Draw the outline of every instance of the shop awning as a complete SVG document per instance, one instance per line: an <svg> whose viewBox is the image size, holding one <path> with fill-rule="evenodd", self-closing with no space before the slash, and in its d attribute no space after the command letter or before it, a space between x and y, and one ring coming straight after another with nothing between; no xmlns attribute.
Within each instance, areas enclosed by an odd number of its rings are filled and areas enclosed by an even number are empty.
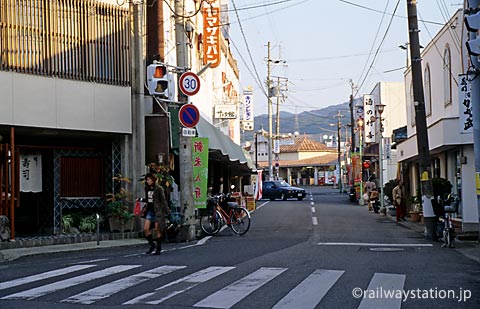
<svg viewBox="0 0 480 309"><path fill-rule="evenodd" d="M236 144L227 136L222 132L203 118L201 117L196 127L199 137L209 138L210 157L217 160L228 160L233 170L238 174L250 174L254 168L253 162L243 148Z"/></svg>

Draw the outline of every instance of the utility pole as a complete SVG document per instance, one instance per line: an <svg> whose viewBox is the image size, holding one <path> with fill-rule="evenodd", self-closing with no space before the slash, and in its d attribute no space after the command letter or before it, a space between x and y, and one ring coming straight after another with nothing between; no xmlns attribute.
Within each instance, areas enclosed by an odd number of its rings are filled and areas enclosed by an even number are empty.
<svg viewBox="0 0 480 309"><path fill-rule="evenodd" d="M340 193L343 191L342 184L342 178L341 159L341 120L344 116L338 110L338 114L335 116L337 119L337 141L338 161L338 175L337 173L339 189Z"/></svg>
<svg viewBox="0 0 480 309"><path fill-rule="evenodd" d="M181 205L183 205L183 209L185 220L185 225L188 226L187 242L195 239L195 220L193 198L193 177L192 154L192 150L191 137L187 137L183 136L181 128L179 128L179 140L180 182L181 188L180 195ZM175 0L175 27L176 49L177 67L186 71L188 67L187 50L187 42L186 33L184 25L184 0ZM188 102L188 98L178 88L178 102L184 104ZM178 73L178 78L181 76Z"/></svg>
<svg viewBox="0 0 480 309"><path fill-rule="evenodd" d="M144 47L144 35L143 31L144 27L144 2L139 3L132 3L129 5L132 34L131 58L132 70L131 92L132 106L132 118L133 134L125 139L125 149L127 149L125 156L125 165L123 173L126 175L131 175L133 179L138 180L145 170L145 128L144 93L145 76ZM133 191L136 196L142 196L143 192L142 185L137 181L133 181Z"/></svg>
<svg viewBox="0 0 480 309"><path fill-rule="evenodd" d="M414 107L415 105L415 116L418 154L420 178L424 221L429 239L436 240L435 219L431 200L433 196L433 189L432 185L428 133L427 128L423 86L422 77L422 70L420 48L416 0L407 0L408 24L411 61Z"/></svg>
<svg viewBox="0 0 480 309"><path fill-rule="evenodd" d="M480 241L480 189L479 185L480 181L480 108L472 108L473 124L473 140L475 163L476 191L478 215L479 217L479 236L478 241ZM478 60L478 56L471 55L470 58L474 69L468 72L471 82L471 102L478 107L478 102L480 102L480 80L478 76L480 68L480 64ZM469 11L473 11L478 10L480 0L469 0L467 3ZM477 31L469 31L469 40L474 40L478 38Z"/></svg>
<svg viewBox="0 0 480 309"><path fill-rule="evenodd" d="M353 154L355 151L355 130L354 109L354 85L352 80L350 79L351 92L349 105L350 113L350 123L351 133L350 154L350 158L352 159L353 158ZM355 167L351 166L349 176L349 185L351 182L350 192L354 187L355 189L354 172L354 168ZM351 162L352 166L353 164L353 160L351 160Z"/></svg>
<svg viewBox="0 0 480 309"><path fill-rule="evenodd" d="M269 127L268 136L268 154L269 176L269 180L273 180L273 176L272 155L272 126L273 128L272 119L272 102L270 94L271 88L271 61L270 48L271 44L269 41L267 44L267 79L266 84L267 88L268 110L268 123Z"/></svg>

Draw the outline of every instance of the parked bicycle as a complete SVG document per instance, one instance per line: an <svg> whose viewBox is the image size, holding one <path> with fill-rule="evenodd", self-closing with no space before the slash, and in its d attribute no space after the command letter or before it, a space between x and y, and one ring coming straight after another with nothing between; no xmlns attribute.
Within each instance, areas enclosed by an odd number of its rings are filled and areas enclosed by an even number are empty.
<svg viewBox="0 0 480 309"><path fill-rule="evenodd" d="M203 231L208 235L213 235L219 232L221 228L226 223L236 235L243 235L249 230L251 217L249 211L241 207L235 202L231 201L230 195L220 194L208 199L207 204L207 209L201 217L200 220L200 224Z"/></svg>
<svg viewBox="0 0 480 309"><path fill-rule="evenodd" d="M455 240L456 234L455 236L455 231L452 220L452 214L457 212L458 207L459 203L459 199L458 195L454 194L450 194L444 199L438 201L440 209L443 213L439 214L443 221L443 227L441 233L440 238L444 243L441 247L448 247L453 248Z"/></svg>

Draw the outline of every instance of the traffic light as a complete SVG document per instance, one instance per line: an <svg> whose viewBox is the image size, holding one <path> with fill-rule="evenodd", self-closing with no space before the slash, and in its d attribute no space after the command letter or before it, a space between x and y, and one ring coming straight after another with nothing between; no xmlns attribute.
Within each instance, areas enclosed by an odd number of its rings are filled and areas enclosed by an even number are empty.
<svg viewBox="0 0 480 309"><path fill-rule="evenodd" d="M475 33L480 29L480 12L470 15L465 15L464 19L465 25L468 31ZM479 56L480 54L480 37L470 40L466 41L466 46L469 54L473 56Z"/></svg>
<svg viewBox="0 0 480 309"><path fill-rule="evenodd" d="M161 64L152 64L147 67L147 85L150 95L162 97L166 99L173 100L174 98L174 91L173 74L169 73L166 66Z"/></svg>

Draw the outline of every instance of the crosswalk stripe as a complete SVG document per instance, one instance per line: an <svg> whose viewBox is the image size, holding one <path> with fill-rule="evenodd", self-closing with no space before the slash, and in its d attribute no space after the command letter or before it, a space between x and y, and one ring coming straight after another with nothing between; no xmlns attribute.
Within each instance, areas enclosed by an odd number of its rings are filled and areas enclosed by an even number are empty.
<svg viewBox="0 0 480 309"><path fill-rule="evenodd" d="M103 299L128 288L146 281L172 272L187 267L185 266L162 266L147 271L114 281L73 296L63 300L61 302L91 304L99 300Z"/></svg>
<svg viewBox="0 0 480 309"><path fill-rule="evenodd" d="M256 290L288 269L284 268L271 268L263 267L253 273L237 281L204 299L194 305L194 307L224 308L229 308L231 307Z"/></svg>
<svg viewBox="0 0 480 309"><path fill-rule="evenodd" d="M62 275L96 266L97 265L75 265L64 268L55 270L39 274L13 280L0 283L0 290L1 290L21 285L37 281Z"/></svg>
<svg viewBox="0 0 480 309"><path fill-rule="evenodd" d="M323 298L340 277L341 277L345 271L317 269L279 301L273 308L278 309L303 308L314 308Z"/></svg>
<svg viewBox="0 0 480 309"><path fill-rule="evenodd" d="M136 298L124 303L124 305L129 304L143 303L150 304L159 304L164 301L168 299L184 292L200 284L218 276L222 274L235 268L236 267L222 267L212 266L197 272L174 281L158 288L152 293L148 293L140 296Z"/></svg>
<svg viewBox="0 0 480 309"><path fill-rule="evenodd" d="M368 286L367 290L364 292L364 296L358 308L360 309L369 308L401 308L402 298L396 298L394 294L389 296L385 293L394 293L403 290L406 277L406 275L397 274L375 273Z"/></svg>
<svg viewBox="0 0 480 309"><path fill-rule="evenodd" d="M28 290L3 297L0 299L32 299L40 297L46 294L71 287L80 284L100 278L106 276L136 268L142 265L120 265L118 266L114 266L106 269L60 281Z"/></svg>

